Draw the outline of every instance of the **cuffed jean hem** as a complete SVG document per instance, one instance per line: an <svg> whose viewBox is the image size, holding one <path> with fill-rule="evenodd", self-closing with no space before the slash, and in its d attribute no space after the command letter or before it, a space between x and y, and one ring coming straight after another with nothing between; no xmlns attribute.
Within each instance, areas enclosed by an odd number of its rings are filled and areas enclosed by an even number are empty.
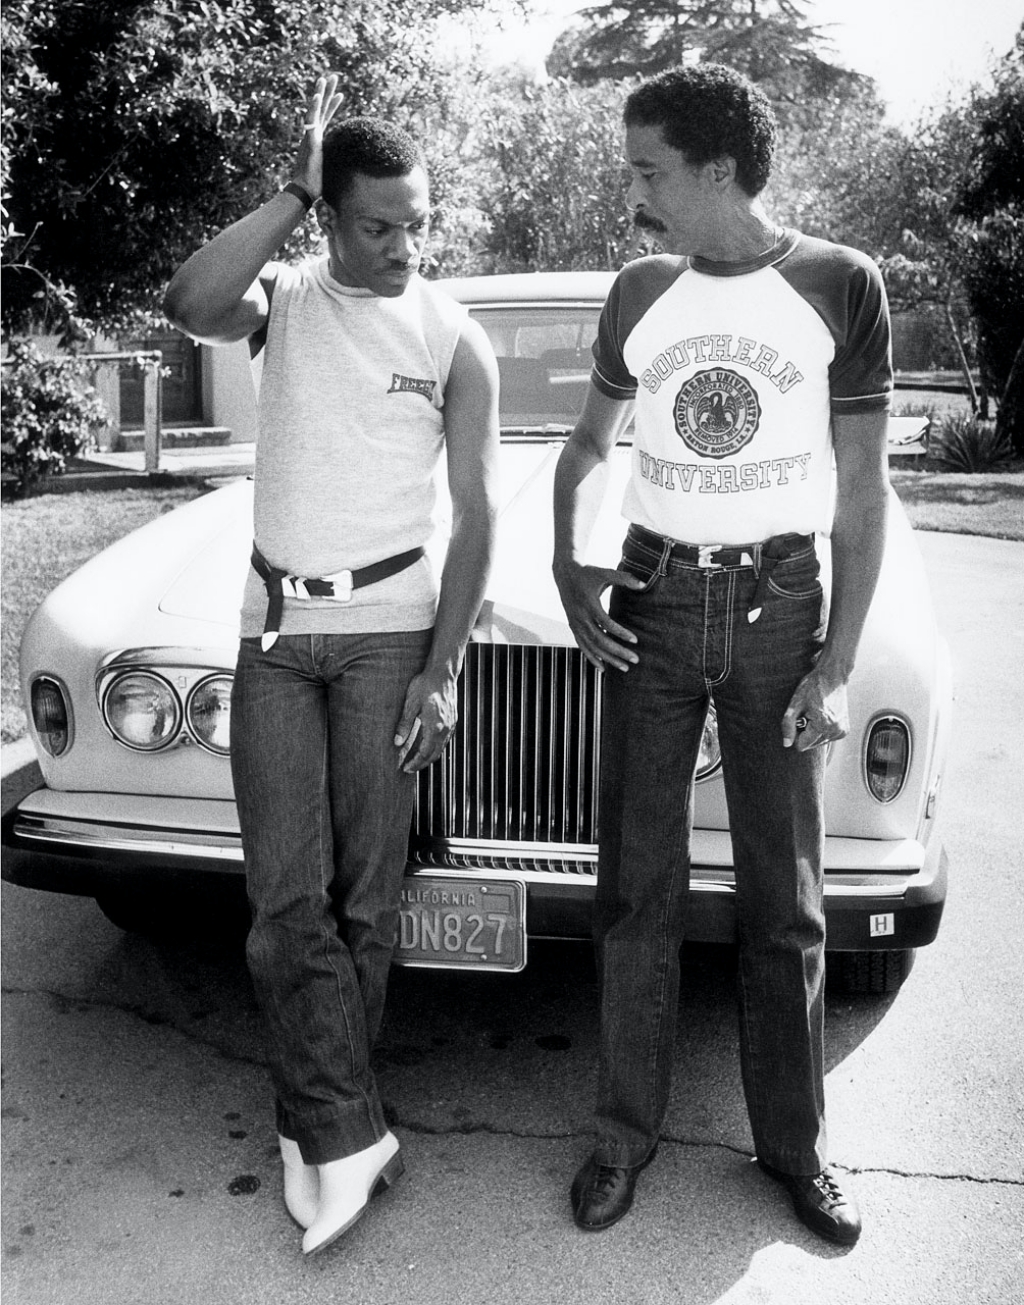
<svg viewBox="0 0 1024 1305"><path fill-rule="evenodd" d="M278 1134L297 1142L304 1164L320 1165L353 1155L372 1146L384 1137L388 1128L379 1099L375 1099L364 1108L355 1104L344 1110L331 1110L298 1118L287 1115L279 1100L276 1107Z"/></svg>

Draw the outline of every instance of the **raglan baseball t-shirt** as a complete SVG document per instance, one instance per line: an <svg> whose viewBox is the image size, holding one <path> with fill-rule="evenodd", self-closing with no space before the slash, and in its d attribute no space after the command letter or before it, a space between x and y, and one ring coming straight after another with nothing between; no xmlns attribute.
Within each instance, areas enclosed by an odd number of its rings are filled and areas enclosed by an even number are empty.
<svg viewBox="0 0 1024 1305"><path fill-rule="evenodd" d="M257 415L253 538L270 565L303 577L319 577L381 561L426 543L433 534L437 467L444 444L444 392L454 353L466 318L466 308L416 276L402 295L391 298L339 284L329 273L327 258L296 267L276 266ZM437 580L426 557L392 577L353 591L350 601L285 599L281 634L384 632L430 628L436 612ZM263 582L250 567L243 602L241 636L258 636L263 630L268 600Z"/></svg>
<svg viewBox="0 0 1024 1305"><path fill-rule="evenodd" d="M746 263L718 263L701 258L649 257L627 265L618 275L600 318L592 380L598 391L614 399L636 399L631 477L623 500L623 516L662 535L697 544L742 544L789 532L810 534L830 526L832 470L831 414L888 412L892 387L889 315L883 283L875 263L855 250L784 229L768 252Z"/></svg>

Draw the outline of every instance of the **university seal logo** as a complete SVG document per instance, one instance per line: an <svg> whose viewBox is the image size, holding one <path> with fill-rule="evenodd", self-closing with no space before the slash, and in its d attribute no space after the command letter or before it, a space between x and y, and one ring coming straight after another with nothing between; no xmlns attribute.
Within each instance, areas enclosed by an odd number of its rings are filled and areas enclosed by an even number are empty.
<svg viewBox="0 0 1024 1305"><path fill-rule="evenodd" d="M761 410L756 392L744 377L728 368L713 368L699 373L683 385L674 403L674 416L677 432L688 447L702 457L721 459L736 453L751 441L759 426Z"/></svg>

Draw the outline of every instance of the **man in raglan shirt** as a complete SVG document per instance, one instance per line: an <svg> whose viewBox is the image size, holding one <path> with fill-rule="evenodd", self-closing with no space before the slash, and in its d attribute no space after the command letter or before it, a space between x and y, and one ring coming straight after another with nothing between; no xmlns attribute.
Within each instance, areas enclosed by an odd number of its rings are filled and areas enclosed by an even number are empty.
<svg viewBox="0 0 1024 1305"><path fill-rule="evenodd" d="M254 548L243 603L240 649L232 699L231 757L253 920L246 953L266 1027L288 1211L304 1229L303 1252L321 1251L363 1214L371 1198L403 1171L398 1141L387 1127L369 1060L383 1011L407 848L416 772L437 758L456 722L456 682L467 641L483 598L493 545L498 370L486 336L463 308L417 275L429 225L429 190L422 151L407 133L377 119L354 118L323 133L341 103L333 77L321 80L311 98L292 183L194 254L170 282L165 305L169 319L192 336L213 344L249 339L253 353L264 350L256 446ZM434 472L445 451L454 522L439 589L423 549L433 530ZM314 202L328 256L295 268L271 260Z"/></svg>
<svg viewBox="0 0 1024 1305"><path fill-rule="evenodd" d="M886 428L891 386L890 335L885 293L876 266L858 252L775 226L758 197L770 174L775 121L765 96L741 75L720 65L702 64L665 72L632 92L624 110L630 205L638 225L658 231L667 254L638 260L621 271L602 312L588 401L559 461L555 489L555 576L575 636L586 657L605 670L599 871L594 929L601 987L601 1033L596 1114L597 1147L571 1185L575 1220L584 1231L607 1228L629 1211L638 1174L654 1156L669 1093L688 882L692 778L709 700L716 708L735 868L742 1076L758 1164L789 1191L797 1215L819 1235L850 1245L860 1234L860 1214L827 1165L823 1091L823 792L826 745L848 732L846 688L883 555L887 493ZM583 565L583 498L634 413L632 471L622 510L629 526L618 571ZM819 582L814 535L831 532L833 579L828 600ZM611 586L609 612L598 599Z"/></svg>

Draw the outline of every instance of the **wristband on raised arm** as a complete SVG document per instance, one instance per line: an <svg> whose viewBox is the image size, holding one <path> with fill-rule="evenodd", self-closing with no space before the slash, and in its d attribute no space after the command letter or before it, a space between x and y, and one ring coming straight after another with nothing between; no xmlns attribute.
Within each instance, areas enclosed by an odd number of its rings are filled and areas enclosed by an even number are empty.
<svg viewBox="0 0 1024 1305"><path fill-rule="evenodd" d="M291 195L298 199L304 206L307 212L313 207L314 199L306 189L298 183L293 181L284 186L281 193L286 193Z"/></svg>

